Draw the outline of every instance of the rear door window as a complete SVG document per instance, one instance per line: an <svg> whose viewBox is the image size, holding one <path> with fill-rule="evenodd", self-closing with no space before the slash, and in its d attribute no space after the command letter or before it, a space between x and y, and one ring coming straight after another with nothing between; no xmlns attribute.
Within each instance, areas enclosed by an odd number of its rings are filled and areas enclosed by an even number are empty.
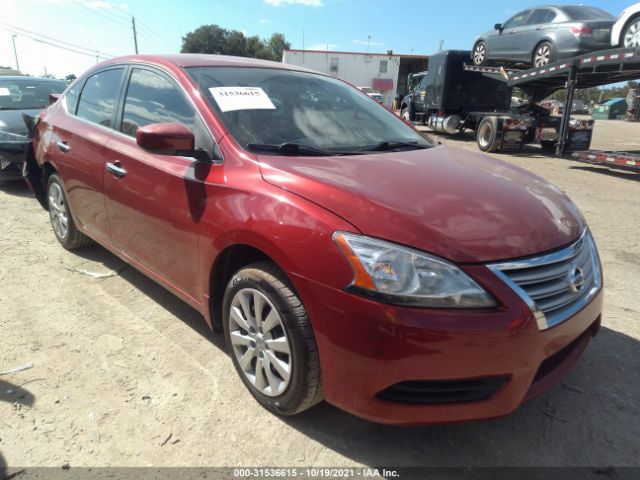
<svg viewBox="0 0 640 480"><path fill-rule="evenodd" d="M549 9L535 9L531 14L527 20L526 25L535 25L544 24L552 22L556 15L554 11Z"/></svg>
<svg viewBox="0 0 640 480"><path fill-rule="evenodd" d="M122 83L123 71L122 67L99 72L89 77L86 82L82 91L78 102L76 115L89 121L103 126L113 128L113 118L119 95Z"/></svg>

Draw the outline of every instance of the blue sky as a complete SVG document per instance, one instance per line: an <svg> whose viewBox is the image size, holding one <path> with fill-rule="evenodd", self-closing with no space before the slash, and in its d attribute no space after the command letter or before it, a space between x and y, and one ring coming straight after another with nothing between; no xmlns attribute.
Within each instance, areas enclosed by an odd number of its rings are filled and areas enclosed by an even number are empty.
<svg viewBox="0 0 640 480"><path fill-rule="evenodd" d="M56 75L78 74L96 62L94 55L65 51L34 41L27 32L32 32L86 48L115 55L132 53L133 47L128 15L134 14L140 28L140 53L177 52L183 35L203 24L215 23L225 28L240 30L249 35L269 36L272 32L283 32L294 48L303 48L303 31L305 47L351 51L367 51L367 39L370 34L370 51L427 54L437 51L440 41L444 41L444 48L470 49L476 35L490 29L496 22L502 22L519 10L543 3L529 0L436 1L416 0L409 2L382 0L357 1L352 0L165 0L3 0L3 17L0 21L0 65L15 65L11 34L18 34L16 42L22 69L32 74L41 74L45 68ZM634 0L598 0L575 2L569 0L565 3L585 3L603 8L616 15Z"/></svg>

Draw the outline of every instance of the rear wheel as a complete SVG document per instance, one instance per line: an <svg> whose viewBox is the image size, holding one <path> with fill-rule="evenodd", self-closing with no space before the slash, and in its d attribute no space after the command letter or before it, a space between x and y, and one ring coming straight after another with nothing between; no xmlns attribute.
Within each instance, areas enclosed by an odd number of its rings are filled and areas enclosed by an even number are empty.
<svg viewBox="0 0 640 480"><path fill-rule="evenodd" d="M225 337L235 367L246 387L258 402L272 412L281 415L293 415L309 408L323 399L319 358L314 334L304 307L285 275L277 266L270 262L258 262L240 270L232 277L225 291L223 305Z"/></svg>
<svg viewBox="0 0 640 480"><path fill-rule="evenodd" d="M634 48L640 47L640 16L636 16L630 20L621 33L619 45L628 48Z"/></svg>
<svg viewBox="0 0 640 480"><path fill-rule="evenodd" d="M473 53L473 61L474 65L478 66L485 65L487 61L487 54L486 45L484 41L480 41L474 46Z"/></svg>
<svg viewBox="0 0 640 480"><path fill-rule="evenodd" d="M556 56L554 46L549 42L546 41L539 44L535 49L533 55L532 62L534 67L541 67L556 61Z"/></svg>
<svg viewBox="0 0 640 480"><path fill-rule="evenodd" d="M91 243L91 239L78 230L72 217L62 184L58 175L54 173L49 178L47 184L47 202L52 228L57 239L65 249L72 250L89 245Z"/></svg>
<svg viewBox="0 0 640 480"><path fill-rule="evenodd" d="M499 145L497 131L497 121L495 117L484 117L477 127L476 136L477 143L480 150L486 152L493 152L497 150Z"/></svg>

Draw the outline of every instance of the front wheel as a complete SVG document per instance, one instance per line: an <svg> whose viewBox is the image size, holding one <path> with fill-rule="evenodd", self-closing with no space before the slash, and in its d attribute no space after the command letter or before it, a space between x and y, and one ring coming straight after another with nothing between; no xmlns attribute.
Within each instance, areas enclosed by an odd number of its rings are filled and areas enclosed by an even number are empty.
<svg viewBox="0 0 640 480"><path fill-rule="evenodd" d="M640 47L640 16L631 19L622 32L620 38L619 44L625 48L635 48Z"/></svg>
<svg viewBox="0 0 640 480"><path fill-rule="evenodd" d="M281 415L293 415L309 408L322 400L322 388L319 357L314 334L304 307L284 273L271 262L259 262L239 270L231 279L225 291L223 303L225 337L235 367L245 385L256 400L271 412Z"/></svg>
<svg viewBox="0 0 640 480"><path fill-rule="evenodd" d="M47 204L50 216L50 221L56 238L65 249L72 250L83 247L91 243L91 239L79 231L72 217L62 184L58 175L54 173L48 178L47 187Z"/></svg>
<svg viewBox="0 0 640 480"><path fill-rule="evenodd" d="M556 61L556 56L554 47L550 42L546 42L546 41L539 44L534 51L533 56L532 62L535 67L542 67L548 64Z"/></svg>
<svg viewBox="0 0 640 480"><path fill-rule="evenodd" d="M487 53L486 46L485 42L481 41L474 46L473 53L473 61L474 65L479 66L485 65L487 61Z"/></svg>
<svg viewBox="0 0 640 480"><path fill-rule="evenodd" d="M401 117L405 122L410 123L411 123L410 113L408 108L404 108L401 112Z"/></svg>

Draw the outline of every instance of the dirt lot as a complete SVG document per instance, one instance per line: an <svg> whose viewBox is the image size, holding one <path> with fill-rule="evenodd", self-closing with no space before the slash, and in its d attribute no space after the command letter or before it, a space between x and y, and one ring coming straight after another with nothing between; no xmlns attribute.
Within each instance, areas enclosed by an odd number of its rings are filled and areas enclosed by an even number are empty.
<svg viewBox="0 0 640 480"><path fill-rule="evenodd" d="M531 148L515 156L496 155L544 177L562 189L578 204L592 228L604 263L606 294L603 329L574 371L562 383L505 419L456 425L415 428L386 427L372 424L323 404L295 418L280 419L261 409L244 389L224 349L222 336L208 332L198 313L97 245L76 253L65 252L56 242L45 213L22 184L0 188L0 372L31 362L32 368L0 377L0 462L12 466L163 466L246 465L299 466L396 465L561 466L640 465L640 294L640 214L638 210L640 176L542 156L537 148ZM640 125L598 121L594 148L614 147L610 138L625 133L619 148L640 150L630 139L640 140ZM442 141L476 151L471 135L462 139Z"/></svg>

